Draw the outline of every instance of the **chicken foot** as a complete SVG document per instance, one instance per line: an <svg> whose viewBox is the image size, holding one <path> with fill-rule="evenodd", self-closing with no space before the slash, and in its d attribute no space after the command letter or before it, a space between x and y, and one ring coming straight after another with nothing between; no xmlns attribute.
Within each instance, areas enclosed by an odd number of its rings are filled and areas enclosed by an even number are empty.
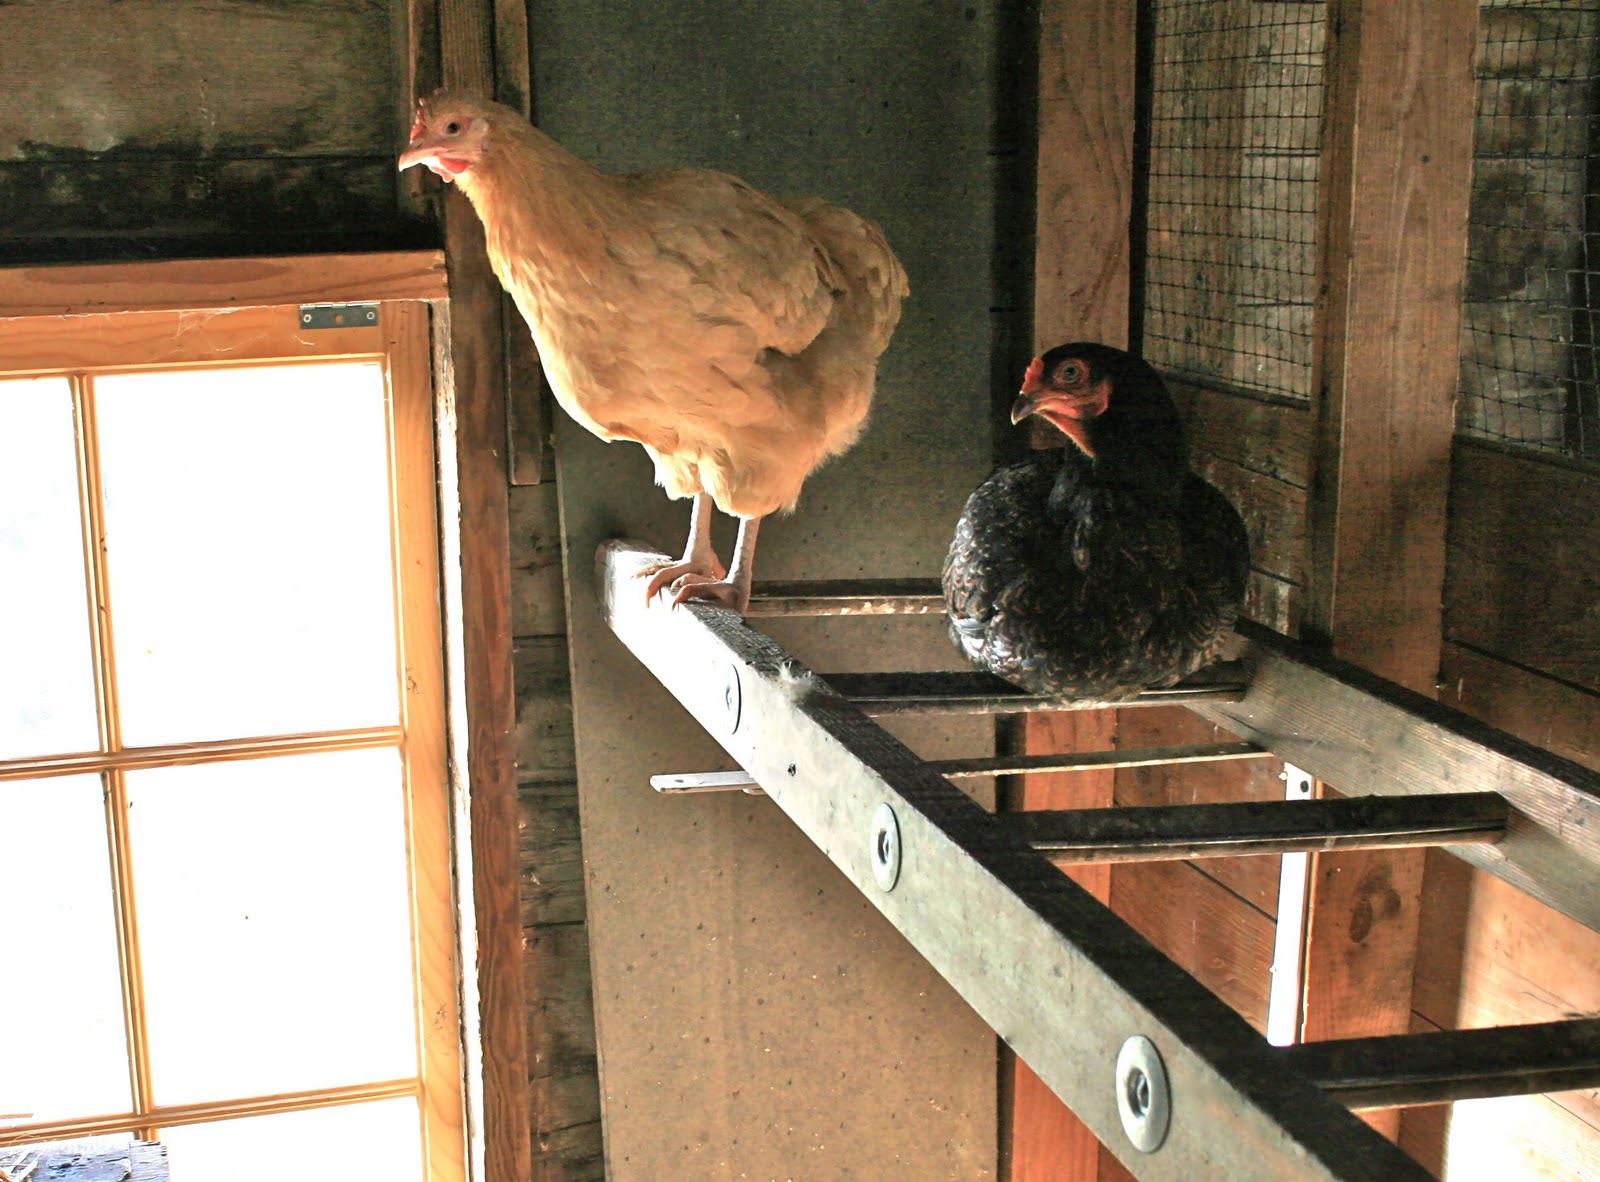
<svg viewBox="0 0 1600 1182"><path fill-rule="evenodd" d="M705 599L720 603L744 614L749 599L759 518L741 518L731 572L723 568L711 545L711 523L713 503L709 495L701 493L694 497L689 534L684 553L680 561L651 564L638 572L641 577L650 576L644 592L648 601L663 587L670 585L674 592L673 607L689 599Z"/></svg>
<svg viewBox="0 0 1600 1182"><path fill-rule="evenodd" d="M753 560L761 517L741 518L731 568L725 576L713 577L690 573L680 576L673 584L675 606L689 599L709 600L731 608L742 615L747 611L752 586Z"/></svg>

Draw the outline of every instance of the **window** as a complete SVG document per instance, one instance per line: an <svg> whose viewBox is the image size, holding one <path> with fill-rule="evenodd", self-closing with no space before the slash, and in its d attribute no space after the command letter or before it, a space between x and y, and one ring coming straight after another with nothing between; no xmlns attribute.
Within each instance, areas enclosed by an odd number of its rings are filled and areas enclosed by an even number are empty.
<svg viewBox="0 0 1600 1182"><path fill-rule="evenodd" d="M7 850L0 879L0 924L11 961L0 992L0 1145L107 1136L159 1138L168 1145L175 1182L257 1182L292 1171L297 1179L461 1179L464 1167L457 945L452 895L427 311L421 304L386 303L378 326L301 332L295 308L0 321L0 828Z"/></svg>

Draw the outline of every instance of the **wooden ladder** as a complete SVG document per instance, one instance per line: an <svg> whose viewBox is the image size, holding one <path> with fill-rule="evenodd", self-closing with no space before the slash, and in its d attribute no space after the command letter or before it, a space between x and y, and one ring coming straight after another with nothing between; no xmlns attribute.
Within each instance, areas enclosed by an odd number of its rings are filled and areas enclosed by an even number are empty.
<svg viewBox="0 0 1600 1182"><path fill-rule="evenodd" d="M1600 1085L1600 1019L1272 1047L1238 1015L1059 870L1058 863L1437 844L1597 930L1600 926L1600 776L1421 696L1250 623L1240 623L1241 662L1117 707L1182 704L1245 741L1129 752L922 761L868 717L907 710L1006 713L1065 708L978 673L818 675L729 610L695 602L675 611L639 595L638 570L662 555L638 542L609 541L596 554L603 611L610 628L744 770L654 776L659 791L757 791L769 796L1139 1179L1423 1180L1432 1176L1350 1111ZM949 781L962 776L1270 756L1359 795L1348 799L989 814ZM748 616L935 614L943 611L936 581L757 584Z"/></svg>

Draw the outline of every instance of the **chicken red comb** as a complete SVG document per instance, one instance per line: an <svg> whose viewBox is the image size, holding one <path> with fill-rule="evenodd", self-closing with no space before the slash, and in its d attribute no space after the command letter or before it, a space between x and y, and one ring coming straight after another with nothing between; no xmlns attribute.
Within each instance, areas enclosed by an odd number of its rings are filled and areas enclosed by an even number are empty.
<svg viewBox="0 0 1600 1182"><path fill-rule="evenodd" d="M1026 370L1023 383L1025 387L1031 386L1036 387L1042 383L1044 370L1042 357L1035 357Z"/></svg>
<svg viewBox="0 0 1600 1182"><path fill-rule="evenodd" d="M428 101L426 97L420 97L417 104L417 115L410 132L410 137L413 141L426 131L426 114Z"/></svg>

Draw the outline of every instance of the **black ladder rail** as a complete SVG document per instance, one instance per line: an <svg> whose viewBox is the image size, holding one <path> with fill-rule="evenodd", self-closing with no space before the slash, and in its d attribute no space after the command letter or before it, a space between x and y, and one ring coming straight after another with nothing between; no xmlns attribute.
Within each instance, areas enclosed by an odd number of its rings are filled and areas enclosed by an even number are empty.
<svg viewBox="0 0 1600 1182"><path fill-rule="evenodd" d="M1461 793L1412 798L1370 797L1299 801L1258 801L1067 810L1040 810L997 815L996 822L1059 865L1092 862L1149 861L1314 851L1492 843L1503 838L1510 813L1506 802L1496 793Z"/></svg>
<svg viewBox="0 0 1600 1182"><path fill-rule="evenodd" d="M1286 1064L1245 1021L1120 919L1017 838L1002 831L982 809L770 640L728 610L694 602L672 611L661 597L647 605L637 593L637 573L660 554L643 544L617 541L600 546L597 562L605 619L620 639L834 863L1113 1152L1141 1179L1183 1182L1196 1178L1423 1182L1430 1174ZM1117 1064L1137 1035L1153 1044L1168 1082L1171 1122L1151 1152L1136 1149L1119 1114L1119 1098L1138 1109L1153 1077Z"/></svg>
<svg viewBox="0 0 1600 1182"><path fill-rule="evenodd" d="M1278 1052L1326 1092L1354 1110L1364 1110L1573 1090L1600 1086L1600 1017L1513 1026L1327 1041L1282 1048Z"/></svg>

